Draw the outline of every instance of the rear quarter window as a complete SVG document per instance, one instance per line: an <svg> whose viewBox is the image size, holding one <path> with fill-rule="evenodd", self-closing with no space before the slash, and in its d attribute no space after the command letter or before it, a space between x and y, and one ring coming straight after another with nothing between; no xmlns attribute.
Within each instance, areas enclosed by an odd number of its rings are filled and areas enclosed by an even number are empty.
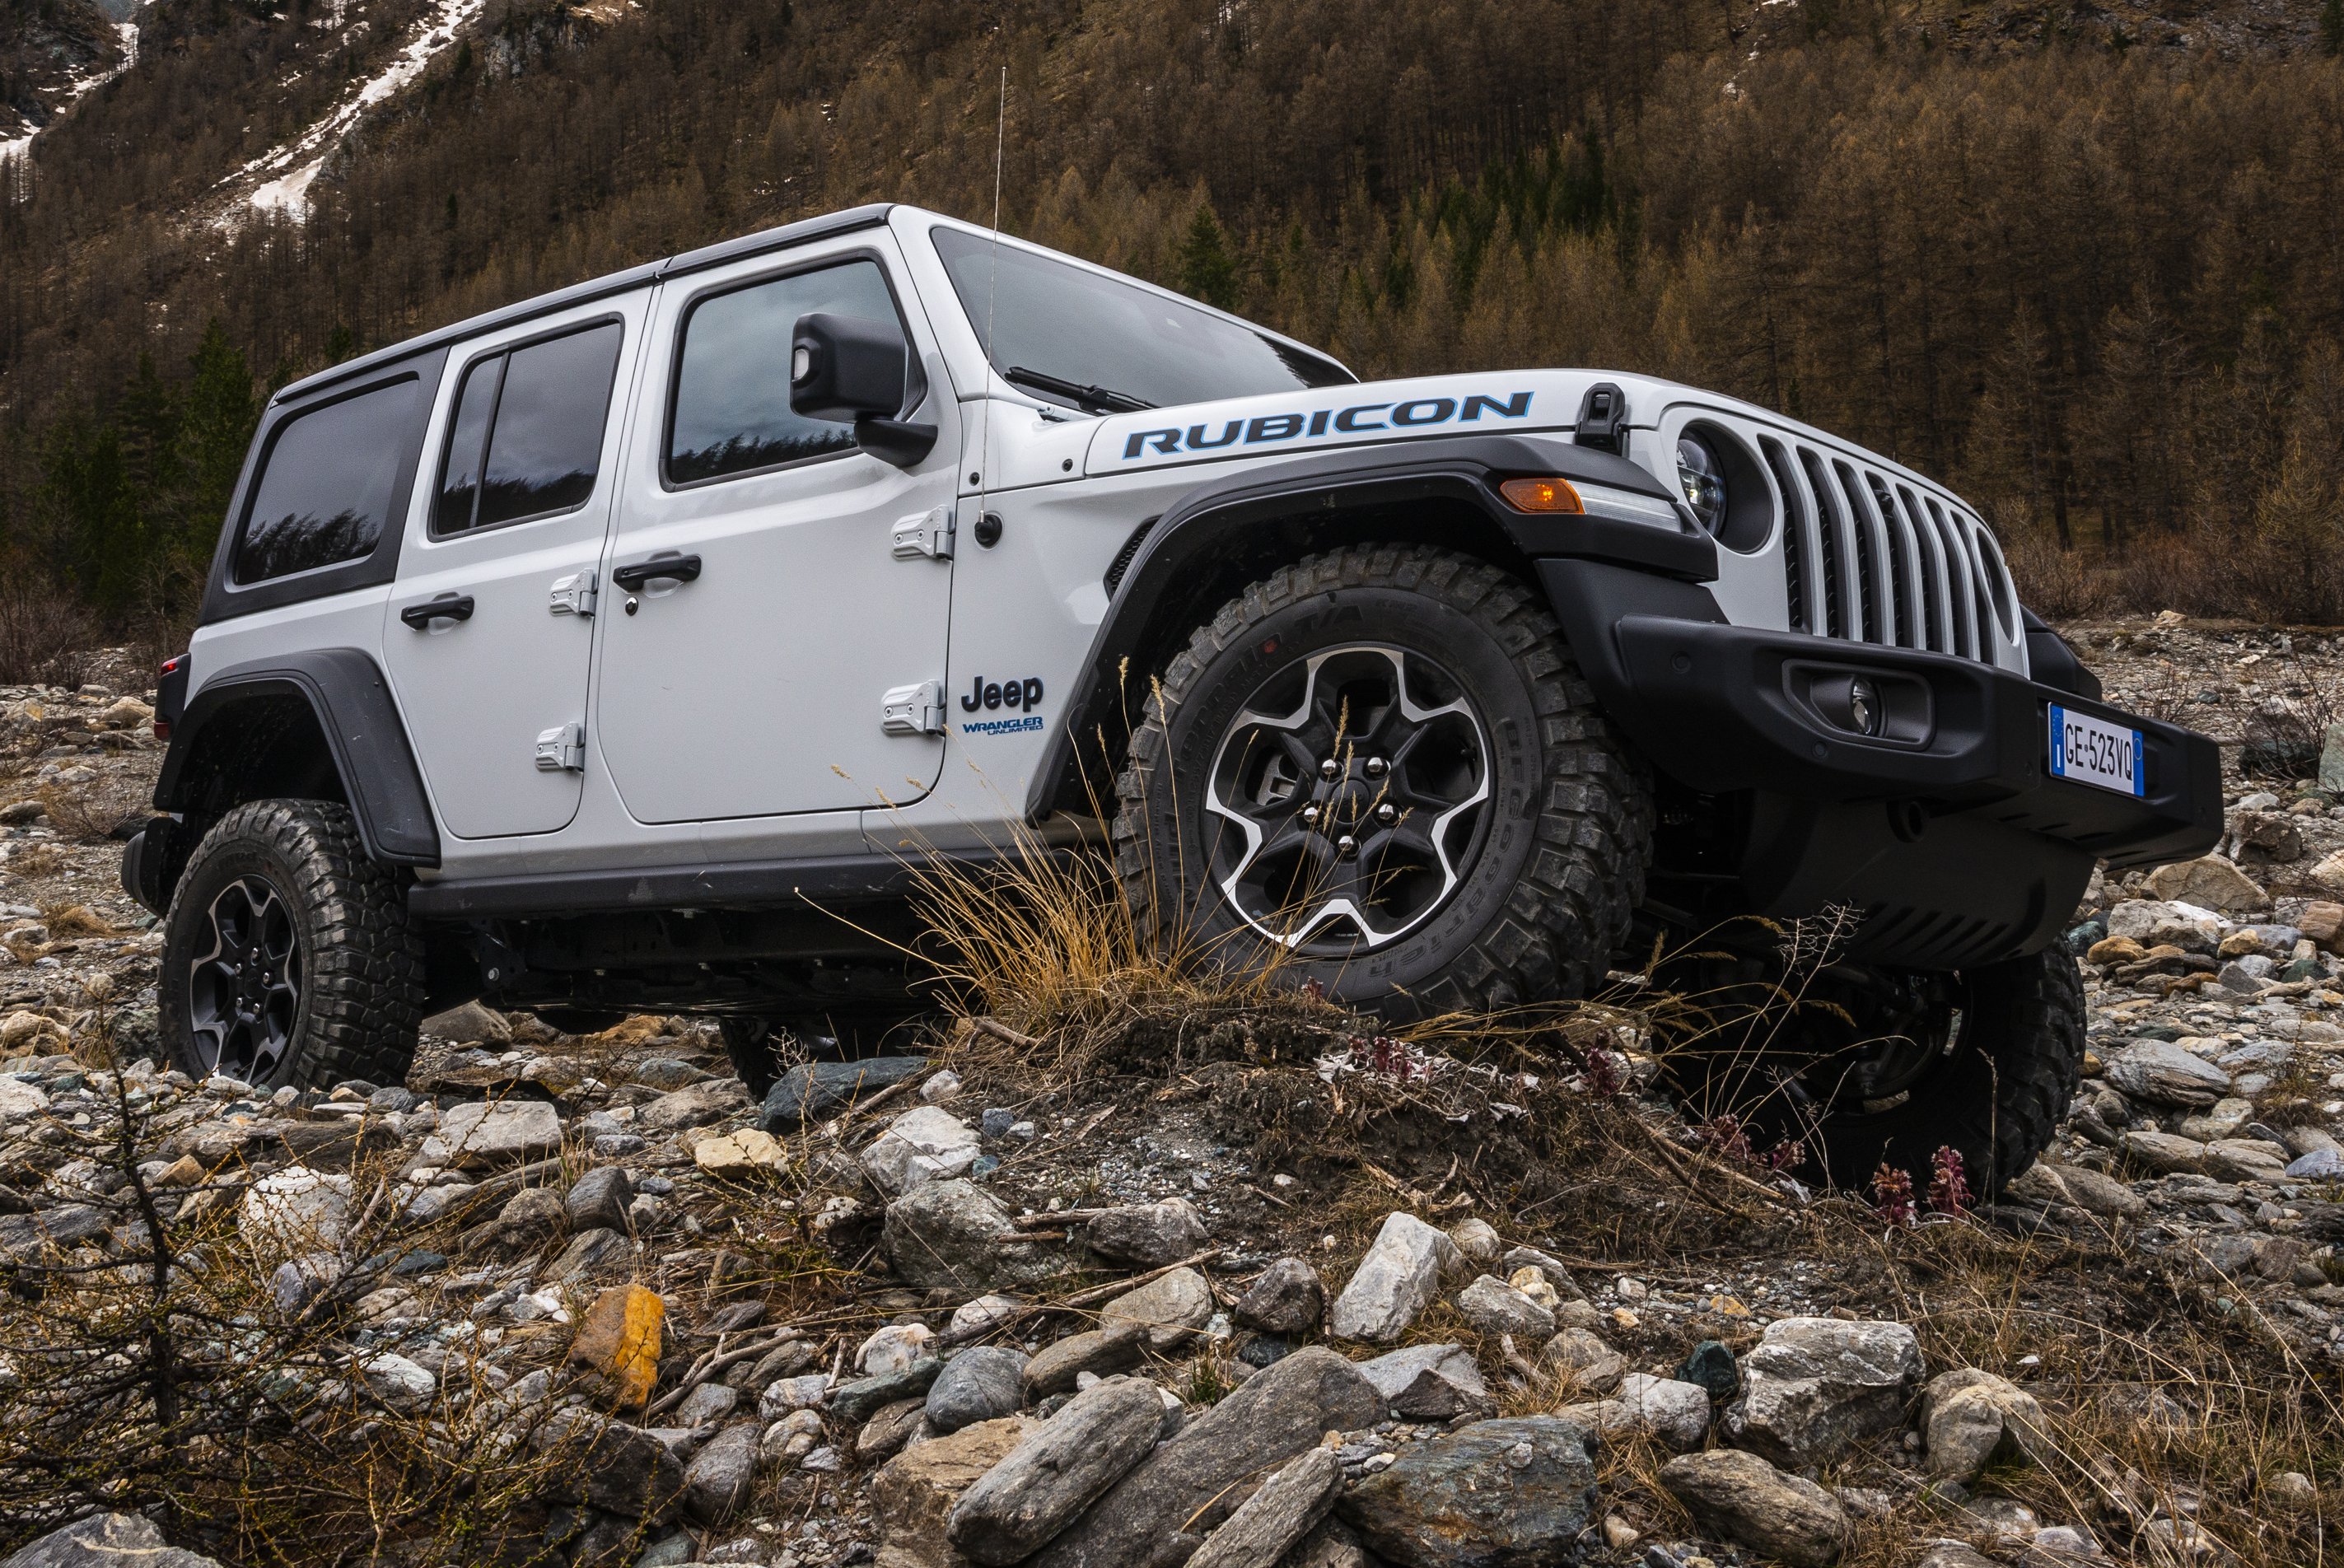
<svg viewBox="0 0 2344 1568"><path fill-rule="evenodd" d="M420 379L411 375L296 414L272 433L233 558L233 580L241 586L268 582L367 556L381 541L402 480L424 394Z"/></svg>

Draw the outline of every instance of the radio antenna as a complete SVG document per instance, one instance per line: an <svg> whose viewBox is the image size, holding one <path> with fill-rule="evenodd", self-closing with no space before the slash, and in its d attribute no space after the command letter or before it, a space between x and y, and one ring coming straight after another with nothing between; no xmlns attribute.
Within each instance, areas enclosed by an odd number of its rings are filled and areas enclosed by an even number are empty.
<svg viewBox="0 0 2344 1568"><path fill-rule="evenodd" d="M991 471L989 435L991 380L995 373L993 356L994 321L996 295L1005 129L1006 64L1000 68L997 110L995 161L993 202L992 240L989 259L987 309L983 347L985 368L985 400L981 408L978 484L979 522L983 520Z"/></svg>

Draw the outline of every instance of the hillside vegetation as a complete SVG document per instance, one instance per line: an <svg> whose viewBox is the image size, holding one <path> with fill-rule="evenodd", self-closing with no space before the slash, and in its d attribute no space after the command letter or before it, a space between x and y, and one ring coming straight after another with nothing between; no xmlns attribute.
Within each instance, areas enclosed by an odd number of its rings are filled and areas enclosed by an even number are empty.
<svg viewBox="0 0 2344 1568"><path fill-rule="evenodd" d="M762 225L877 197L988 217L1000 74L1007 73L1004 220L1012 229L1227 305L1328 347L1366 375L1531 363L1614 365L1723 388L1845 433L1967 490L2003 531L2044 609L2072 613L2107 602L2344 621L2344 0L2146 8L1798 0L1751 9L1666 0L1036 1L987 9L920 0L876 12L828 0L649 0L642 5L413 0L162 0L143 9L137 66L89 94L0 178L0 531L21 570L64 578L96 617L157 639L185 614L260 392L302 369L538 290ZM254 183L341 101L354 116L297 202L254 206ZM413 38L428 40L421 74L360 116L353 95Z"/></svg>

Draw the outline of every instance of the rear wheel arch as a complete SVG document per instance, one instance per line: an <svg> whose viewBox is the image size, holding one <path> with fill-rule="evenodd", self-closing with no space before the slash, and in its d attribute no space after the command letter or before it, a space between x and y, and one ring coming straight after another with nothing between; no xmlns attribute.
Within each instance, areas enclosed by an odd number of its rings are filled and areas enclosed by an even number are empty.
<svg viewBox="0 0 2344 1568"><path fill-rule="evenodd" d="M387 682L371 656L358 649L323 649L230 668L203 683L177 723L154 795L157 810L183 818L186 829L169 835L182 861L209 824L241 804L266 798L331 801L348 809L368 859L390 866L437 866L440 859L439 833L417 762ZM175 885L180 865L167 866L164 888Z"/></svg>

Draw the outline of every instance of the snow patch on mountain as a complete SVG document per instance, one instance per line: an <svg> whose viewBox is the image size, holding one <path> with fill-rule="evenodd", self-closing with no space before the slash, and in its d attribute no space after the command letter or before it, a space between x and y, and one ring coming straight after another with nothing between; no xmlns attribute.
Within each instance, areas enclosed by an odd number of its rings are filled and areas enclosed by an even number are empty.
<svg viewBox="0 0 2344 1568"><path fill-rule="evenodd" d="M364 83L293 142L249 162L220 182L224 185L258 175L268 176L247 197L251 208L300 217L308 209L307 191L342 139L367 110L389 98L417 80L440 51L452 45L460 30L479 17L486 0L440 0L437 6L385 68ZM344 11L337 5L331 16L338 22ZM222 222L233 222L232 212Z"/></svg>
<svg viewBox="0 0 2344 1568"><path fill-rule="evenodd" d="M21 137L0 142L0 164L16 157L30 158L33 145L40 131L56 123L81 98L133 66L136 61L138 29L134 23L124 22L114 24L123 52L116 65L72 76L63 100L46 124L26 132Z"/></svg>

